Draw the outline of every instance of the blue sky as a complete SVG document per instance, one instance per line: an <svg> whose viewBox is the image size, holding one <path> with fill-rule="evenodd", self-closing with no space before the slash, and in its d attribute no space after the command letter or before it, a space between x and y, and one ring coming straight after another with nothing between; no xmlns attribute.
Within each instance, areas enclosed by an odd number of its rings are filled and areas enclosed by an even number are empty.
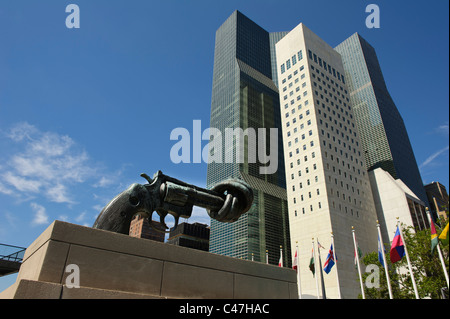
<svg viewBox="0 0 450 319"><path fill-rule="evenodd" d="M143 172L152 175L158 170L187 182L201 186L206 185L206 164L173 164L170 159L170 149L176 142L169 139L172 129L183 127L192 132L193 120L202 120L202 130L209 126L215 31L234 10L238 9L269 32L289 31L302 22L333 47L358 31L376 50L391 95L404 119L424 182L441 181L448 189L449 137L449 33L449 1L392 1L380 0L364 1L336 0L324 1L251 0L242 1L172 0L159 1L49 0L36 1L16 0L0 0L0 242L26 247L55 219L91 226L100 210L111 198L134 182L146 182L138 175ZM365 7L370 3L378 4L381 14L381 28L367 29ZM66 29L66 5L76 3L80 9L80 29ZM193 220L209 222L205 211L195 210ZM0 292L10 284L11 279L0 279Z"/></svg>

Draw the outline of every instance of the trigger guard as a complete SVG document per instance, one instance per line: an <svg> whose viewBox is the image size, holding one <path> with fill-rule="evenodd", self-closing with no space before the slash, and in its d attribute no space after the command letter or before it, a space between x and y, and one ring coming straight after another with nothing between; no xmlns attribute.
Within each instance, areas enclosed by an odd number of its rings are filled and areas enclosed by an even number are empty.
<svg viewBox="0 0 450 319"><path fill-rule="evenodd" d="M165 220L165 216L161 215L160 216L160 221L161 225L165 228L163 229L168 229L170 228L166 225ZM166 230L165 233L167 233Z"/></svg>
<svg viewBox="0 0 450 319"><path fill-rule="evenodd" d="M165 215L163 215L157 212L160 217L160 223L162 227L160 228L156 226L155 226L154 222L152 218L153 212L149 215L148 220L148 221L152 229L160 233L169 234L177 228L179 218L169 213L167 213L173 216L175 220L174 227L170 228L166 225L165 220L165 216L167 216L167 214ZM165 229L169 229L168 231ZM163 227L164 229L164 230L162 229Z"/></svg>
<svg viewBox="0 0 450 319"><path fill-rule="evenodd" d="M167 226L164 222L164 217L162 217L159 213L158 215L160 216L161 228L155 226L154 222L152 218L154 212L153 211L150 215L149 213L148 220L149 224L152 229L157 232L166 234L170 233L170 229L169 231L164 230L169 228ZM163 231L162 227L164 227L165 227Z"/></svg>

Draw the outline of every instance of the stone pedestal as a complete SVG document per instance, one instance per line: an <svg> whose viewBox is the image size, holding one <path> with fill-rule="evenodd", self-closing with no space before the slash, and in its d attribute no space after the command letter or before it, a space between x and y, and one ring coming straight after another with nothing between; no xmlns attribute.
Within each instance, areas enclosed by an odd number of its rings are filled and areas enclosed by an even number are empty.
<svg viewBox="0 0 450 319"><path fill-rule="evenodd" d="M228 299L298 299L296 276L296 272L290 269L222 256L192 249L90 228L58 221L55 221L27 248L16 283L1 293L0 298L57 298L61 299L80 298L187 298ZM71 265L76 265L79 270L79 288L70 288L75 282L76 273Z"/></svg>

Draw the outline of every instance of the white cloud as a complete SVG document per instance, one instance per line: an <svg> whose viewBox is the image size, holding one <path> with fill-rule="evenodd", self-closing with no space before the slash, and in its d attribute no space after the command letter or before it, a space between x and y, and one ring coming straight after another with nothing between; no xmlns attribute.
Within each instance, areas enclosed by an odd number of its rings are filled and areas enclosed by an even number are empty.
<svg viewBox="0 0 450 319"><path fill-rule="evenodd" d="M52 202L72 204L75 202L67 187L77 183L82 183L96 175L96 170L90 162L87 153L78 146L70 137L52 132L42 132L34 126L27 123L19 123L12 128L7 135L14 143L14 153L5 161L6 165L0 167L0 191L5 194L12 195L16 192L42 194Z"/></svg>
<svg viewBox="0 0 450 319"><path fill-rule="evenodd" d="M96 188L100 187L104 187L109 186L115 183L115 181L111 178L107 178L109 177L102 176L99 181L95 184L92 186Z"/></svg>
<svg viewBox="0 0 450 319"><path fill-rule="evenodd" d="M420 168L422 168L430 164L431 163L439 156L443 153L449 150L449 146L447 145L446 147L434 153L425 160L420 166Z"/></svg>
<svg viewBox="0 0 450 319"><path fill-rule="evenodd" d="M71 204L75 203L69 196L67 193L67 187L61 184L57 184L57 185L52 186L47 189L46 194L47 197L50 201L58 203L67 203Z"/></svg>
<svg viewBox="0 0 450 319"><path fill-rule="evenodd" d="M12 190L9 188L8 188L5 186L0 182L0 193L6 194L7 195L11 195L13 194L13 190Z"/></svg>
<svg viewBox="0 0 450 319"><path fill-rule="evenodd" d="M40 188L42 185L39 181L28 179L28 178L15 175L11 172L7 172L2 176L4 181L13 186L19 191L27 192L31 192L35 193L39 192Z"/></svg>
<svg viewBox="0 0 450 319"><path fill-rule="evenodd" d="M48 224L48 215L47 215L45 207L42 206L33 202L34 203L30 203L30 205L35 214L34 213L34 218L32 222L33 225L39 225Z"/></svg>
<svg viewBox="0 0 450 319"><path fill-rule="evenodd" d="M194 206L192 212L191 217L185 221L189 222L187 223L196 223L194 222L210 225L210 218L206 211L206 209L200 207ZM179 223L181 223L183 221L180 219Z"/></svg>
<svg viewBox="0 0 450 319"><path fill-rule="evenodd" d="M448 138L449 132L449 124L447 123L443 125L441 125L435 130L439 133L441 133L447 136Z"/></svg>
<svg viewBox="0 0 450 319"><path fill-rule="evenodd" d="M94 217L92 212L88 210L78 213L72 211L74 204L84 204L94 208L97 216L105 204L114 197L122 185L121 181L126 165L113 172L107 172L104 166L92 160L84 149L69 136L56 133L43 131L28 123L24 122L12 126L9 130L0 132L7 139L2 139L2 152L0 152L0 195L6 195L17 199L16 204L27 202L31 203L32 225L47 224L49 219L45 208L35 202L44 201L67 205L68 210L63 210L60 214L59 218L66 221L73 221L79 224L90 225ZM86 196L95 189L97 194L93 193L93 202L86 203Z"/></svg>
<svg viewBox="0 0 450 319"><path fill-rule="evenodd" d="M80 223L85 219L86 215L86 211L83 212L76 217L75 220L76 222Z"/></svg>
<svg viewBox="0 0 450 319"><path fill-rule="evenodd" d="M32 140L31 139L30 135L34 134L37 130L35 127L25 122L23 122L14 126L7 135L9 138L17 142L21 141L24 139Z"/></svg>

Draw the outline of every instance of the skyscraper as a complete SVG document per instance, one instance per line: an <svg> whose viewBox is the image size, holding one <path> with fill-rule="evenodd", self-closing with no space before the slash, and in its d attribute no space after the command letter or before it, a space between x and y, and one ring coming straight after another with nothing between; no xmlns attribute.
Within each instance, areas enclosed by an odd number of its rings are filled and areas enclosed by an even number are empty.
<svg viewBox="0 0 450 319"><path fill-rule="evenodd" d="M278 88L273 81L272 66L275 62L273 45L284 33L270 34L237 10L216 31L210 127L218 129L224 137L226 129L253 129L266 128L266 141L270 144L269 132L273 127L278 129L277 136L279 143L275 156L279 164L275 173L265 175L260 173L260 168L267 166L257 161L249 161L250 154L255 154L259 148L259 139L253 141L248 135L244 141L244 159L243 164L236 160L236 151L239 146L234 135L232 143L222 143L221 149L210 148L208 155L212 156L219 152L223 158L233 158L232 162L225 161L208 163L207 174L207 188L230 177L243 178L254 190L254 201L251 209L236 222L231 224L221 223L211 219L210 252L251 260L252 253L256 261L265 261L265 251L269 250L269 263L278 264L280 244L285 250L285 265L289 265L291 260L287 211L284 168ZM271 148L267 145L266 150Z"/></svg>
<svg viewBox="0 0 450 319"><path fill-rule="evenodd" d="M288 198L291 247L299 247L299 261L311 259L312 238L326 248L320 250L322 262L326 258L333 234L338 264L324 279L327 297L336 298L340 295L345 298L356 298L360 290L354 263L354 252L351 226L355 227L358 243L363 253L376 251L376 213L364 158L352 109L341 57L335 50L301 23L276 44L276 52L285 157L287 198ZM302 295L317 296L316 279L304 263L300 268Z"/></svg>
<svg viewBox="0 0 450 319"><path fill-rule="evenodd" d="M449 197L445 186L438 182L433 182L424 186L428 199L430 206L430 212L435 220L441 217L448 220Z"/></svg>
<svg viewBox="0 0 450 319"><path fill-rule="evenodd" d="M343 62L345 76L349 90L351 103L360 135L361 143L367 165L368 170L380 167L391 174L396 179L401 179L423 202L428 203L426 194L404 122L397 108L388 91L375 50L370 44L359 35L355 33L336 47L335 50L341 54Z"/></svg>

